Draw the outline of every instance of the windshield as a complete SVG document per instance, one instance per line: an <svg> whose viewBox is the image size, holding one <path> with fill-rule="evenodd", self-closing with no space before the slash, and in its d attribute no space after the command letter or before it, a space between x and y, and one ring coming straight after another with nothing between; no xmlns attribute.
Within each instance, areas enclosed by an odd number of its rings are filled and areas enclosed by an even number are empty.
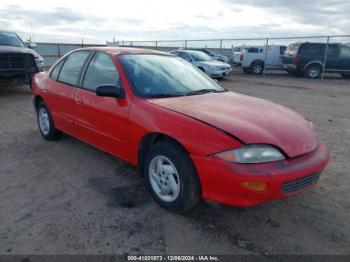
<svg viewBox="0 0 350 262"><path fill-rule="evenodd" d="M160 97L190 95L202 90L216 92L222 92L226 90L223 88L198 69L186 61L180 58L171 56L138 54L140 55L122 55L120 56L123 67L131 84L138 96L145 97Z"/></svg>
<svg viewBox="0 0 350 262"><path fill-rule="evenodd" d="M190 55L193 60L198 61L209 61L213 60L210 56L205 53L201 51L186 51L187 54Z"/></svg>
<svg viewBox="0 0 350 262"><path fill-rule="evenodd" d="M24 47L23 43L15 33L7 32L0 32L0 45L4 45L20 47Z"/></svg>

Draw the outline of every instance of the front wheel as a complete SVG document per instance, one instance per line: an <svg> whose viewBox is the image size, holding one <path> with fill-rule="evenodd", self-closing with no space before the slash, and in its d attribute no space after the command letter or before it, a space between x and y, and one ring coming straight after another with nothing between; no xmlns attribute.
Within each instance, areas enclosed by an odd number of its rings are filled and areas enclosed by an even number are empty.
<svg viewBox="0 0 350 262"><path fill-rule="evenodd" d="M188 210L197 205L201 198L201 192L200 183L194 165L192 161L183 148L173 141L161 141L153 146L147 153L145 161L145 175L150 192L157 203L166 208L172 211L183 212Z"/></svg>
<svg viewBox="0 0 350 262"><path fill-rule="evenodd" d="M309 78L315 79L320 78L320 77L322 73L322 67L320 65L316 64L311 64L313 65L309 65L306 69L305 72L305 76Z"/></svg>
<svg viewBox="0 0 350 262"><path fill-rule="evenodd" d="M44 102L40 102L37 107L37 116L38 124L40 132L44 139L49 140L56 140L60 138L62 133L57 129L55 127L51 114L48 109Z"/></svg>

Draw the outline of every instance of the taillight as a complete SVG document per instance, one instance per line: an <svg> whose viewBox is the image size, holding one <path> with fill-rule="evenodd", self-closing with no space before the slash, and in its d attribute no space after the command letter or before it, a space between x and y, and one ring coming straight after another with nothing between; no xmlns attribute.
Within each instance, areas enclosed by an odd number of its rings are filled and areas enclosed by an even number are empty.
<svg viewBox="0 0 350 262"><path fill-rule="evenodd" d="M243 61L243 54L241 54L240 57L240 61Z"/></svg>
<svg viewBox="0 0 350 262"><path fill-rule="evenodd" d="M300 62L300 57L299 56L295 56L293 59L293 64L299 64Z"/></svg>

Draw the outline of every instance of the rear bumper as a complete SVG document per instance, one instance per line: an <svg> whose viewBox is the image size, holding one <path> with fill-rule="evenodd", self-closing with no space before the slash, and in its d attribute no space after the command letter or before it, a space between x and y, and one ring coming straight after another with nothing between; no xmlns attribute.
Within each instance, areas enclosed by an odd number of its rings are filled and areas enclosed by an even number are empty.
<svg viewBox="0 0 350 262"><path fill-rule="evenodd" d="M205 157L191 156L197 169L200 179L202 187L202 195L203 199L226 205L245 207L254 206L274 199L285 198L304 191L312 187L316 184L318 177L317 173L321 172L330 160L329 151L321 140L316 150L303 156L291 159L262 164L241 164L231 163L212 157ZM267 182L267 189L263 192L254 191L243 186L243 182ZM306 184L301 184L303 180ZM289 190L286 190L286 185ZM307 177L314 176L311 178Z"/></svg>

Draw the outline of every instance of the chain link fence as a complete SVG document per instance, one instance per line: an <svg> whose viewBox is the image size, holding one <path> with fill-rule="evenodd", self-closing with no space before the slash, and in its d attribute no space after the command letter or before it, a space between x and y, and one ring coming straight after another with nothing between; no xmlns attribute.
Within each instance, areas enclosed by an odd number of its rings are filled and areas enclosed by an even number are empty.
<svg viewBox="0 0 350 262"><path fill-rule="evenodd" d="M350 35L338 35L336 36L328 36L284 37L260 38L222 39L186 40L133 41L120 41L106 42L106 45L83 44L49 43L37 43L36 51L42 55L45 60L45 64L48 68L55 63L58 59L68 52L78 48L97 46L109 46L136 47L157 50L167 52L175 50L180 48L185 49L206 48L215 53L221 56L226 56L231 64L237 66L238 70L240 69L242 51L252 48L256 48L263 52L263 56L266 63L263 69L263 75L269 73L274 69L272 64L269 64L270 53L270 49L277 46L281 46L281 52L271 63L281 63L283 52L290 44L297 43L318 43L324 45L323 57L320 62L322 66L322 74L321 78L323 78L328 74L332 74L332 70L328 70L328 65L335 62L336 58L333 49L334 45L349 47L347 54L347 48L341 55L347 59L348 64L348 68L340 68L343 66L339 64L338 72L342 70L347 74L350 73L349 69L350 61Z"/></svg>
<svg viewBox="0 0 350 262"><path fill-rule="evenodd" d="M239 65L242 51L254 47L260 48L263 50L265 57L264 61L268 62L269 52L272 46L281 46L281 52L278 57L275 58L274 63L279 63L283 54L282 52L291 44L296 43L318 43L325 47L323 53L323 57L321 62L322 66L322 80L326 74L332 74L332 70L328 70L328 66L334 59L334 54L332 52L332 48L335 44L350 47L350 35L337 35L335 36L318 36L284 37L258 38L224 39L185 40L134 41L123 41L107 42L107 46L135 47L151 49L167 52L175 50L180 48L185 49L206 48L220 55L226 56L231 64ZM269 72L273 69L273 66L266 63L263 70L263 75ZM350 62L350 53L340 54L349 57L349 64ZM342 69L347 72L350 68ZM339 70L341 70L341 64Z"/></svg>

